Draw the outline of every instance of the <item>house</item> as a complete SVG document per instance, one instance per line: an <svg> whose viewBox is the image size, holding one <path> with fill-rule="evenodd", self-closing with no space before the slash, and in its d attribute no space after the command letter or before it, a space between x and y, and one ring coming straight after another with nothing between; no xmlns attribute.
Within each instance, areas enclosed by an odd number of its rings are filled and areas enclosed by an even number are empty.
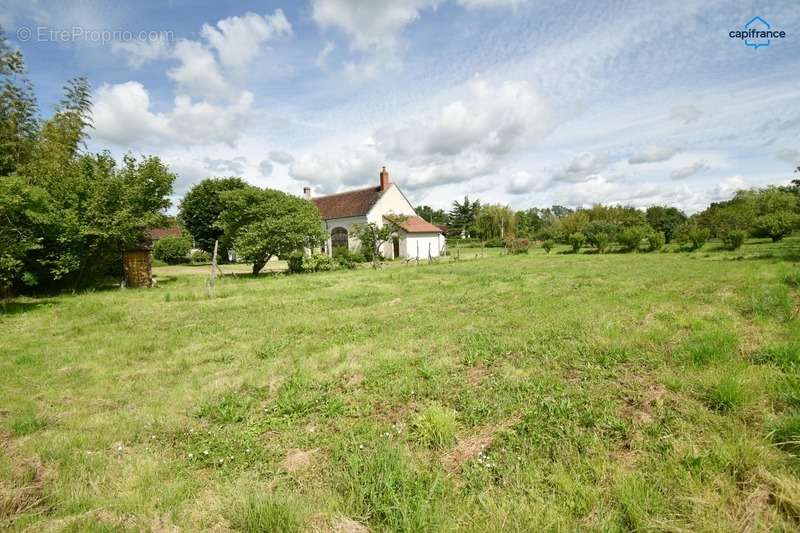
<svg viewBox="0 0 800 533"><path fill-rule="evenodd" d="M441 255L445 247L445 238L441 229L418 216L413 207L399 187L390 181L388 172L384 166L380 172L378 186L312 198L310 186L304 188L304 196L315 203L323 220L324 229L328 237L323 250L330 256L335 248L345 246L354 251L360 247L360 243L355 234L355 227L373 222L381 228L389 220L400 226L392 240L384 244L381 251L385 258L427 259Z"/></svg>

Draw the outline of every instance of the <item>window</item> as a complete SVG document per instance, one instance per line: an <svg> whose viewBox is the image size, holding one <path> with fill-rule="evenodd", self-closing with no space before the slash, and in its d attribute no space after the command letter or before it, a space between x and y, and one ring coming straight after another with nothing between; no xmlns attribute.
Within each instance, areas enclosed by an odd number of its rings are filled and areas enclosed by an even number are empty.
<svg viewBox="0 0 800 533"><path fill-rule="evenodd" d="M337 248L342 247L348 248L349 241L348 238L348 233L346 229L341 227L337 227L332 230L331 235L331 244L333 251Z"/></svg>

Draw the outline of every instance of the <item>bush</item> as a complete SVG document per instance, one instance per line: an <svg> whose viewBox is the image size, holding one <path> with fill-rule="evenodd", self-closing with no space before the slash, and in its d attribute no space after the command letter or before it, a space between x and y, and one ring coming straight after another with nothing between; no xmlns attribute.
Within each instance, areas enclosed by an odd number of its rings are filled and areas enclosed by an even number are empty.
<svg viewBox="0 0 800 533"><path fill-rule="evenodd" d="M183 263L187 262L190 249L191 249L191 243L188 239L181 237L167 236L156 241L154 248L154 258L171 265Z"/></svg>
<svg viewBox="0 0 800 533"><path fill-rule="evenodd" d="M648 247L648 251L653 252L662 249L665 244L666 240L665 233L658 231L654 231L647 235Z"/></svg>
<svg viewBox="0 0 800 533"><path fill-rule="evenodd" d="M555 242L551 239L547 239L542 243L542 247L545 251L545 252L549 254L552 249L555 245Z"/></svg>
<svg viewBox="0 0 800 533"><path fill-rule="evenodd" d="M683 245L689 244L692 250L696 250L702 247L707 241L710 236L710 231L706 228L693 223L687 222L677 227L675 234L675 241L680 244Z"/></svg>
<svg viewBox="0 0 800 533"><path fill-rule="evenodd" d="M287 259L288 267L288 271L293 274L302 273L303 271L304 254L301 252L293 252Z"/></svg>
<svg viewBox="0 0 800 533"><path fill-rule="evenodd" d="M324 254L313 254L302 258L302 272L311 272L330 271L335 269L336 264L332 258Z"/></svg>
<svg viewBox="0 0 800 533"><path fill-rule="evenodd" d="M483 246L490 248L500 248L504 246L505 244L501 238L497 237L493 238L483 241Z"/></svg>
<svg viewBox="0 0 800 533"><path fill-rule="evenodd" d="M334 248L333 255L334 261L338 267L349 269L353 269L357 267L358 263L362 263L366 261L364 255L360 252L355 252L351 251L345 246Z"/></svg>
<svg viewBox="0 0 800 533"><path fill-rule="evenodd" d="M527 254L530 247L530 243L528 239L520 238L514 238L506 240L506 247L509 253L514 254Z"/></svg>
<svg viewBox="0 0 800 533"><path fill-rule="evenodd" d="M210 254L204 250L196 249L191 252L190 259L192 263L207 263L211 261L211 254Z"/></svg>
<svg viewBox="0 0 800 533"><path fill-rule="evenodd" d="M568 241L574 253L578 253L580 249L584 244L586 240L586 236L580 232L575 232L568 236Z"/></svg>
<svg viewBox="0 0 800 533"><path fill-rule="evenodd" d="M587 243L596 248L599 253L604 253L610 244L616 237L618 230L617 226L612 223L600 220L596 220L589 223L585 226L583 231L586 236Z"/></svg>
<svg viewBox="0 0 800 533"><path fill-rule="evenodd" d="M760 216L755 222L754 227L756 235L762 237L769 237L773 242L777 242L781 240L786 236L790 235L794 227L798 226L798 216L793 213L784 211L780 211Z"/></svg>
<svg viewBox="0 0 800 533"><path fill-rule="evenodd" d="M621 244L624 251L638 251L642 241L646 239L651 230L644 226L633 226L623 230L620 234L618 239L620 244Z"/></svg>
<svg viewBox="0 0 800 533"><path fill-rule="evenodd" d="M727 232L721 236L721 238L725 247L730 250L736 250L740 248L745 242L748 235L746 231L740 230L733 230Z"/></svg>

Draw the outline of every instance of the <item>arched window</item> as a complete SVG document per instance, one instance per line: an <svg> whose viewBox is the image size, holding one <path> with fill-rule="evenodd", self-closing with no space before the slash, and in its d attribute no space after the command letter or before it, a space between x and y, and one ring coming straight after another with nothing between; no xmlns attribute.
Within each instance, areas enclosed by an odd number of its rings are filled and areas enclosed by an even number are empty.
<svg viewBox="0 0 800 533"><path fill-rule="evenodd" d="M347 248L349 243L348 237L348 233L346 229L342 227L336 227L331 232L331 242L332 250L335 250L336 248L343 247Z"/></svg>

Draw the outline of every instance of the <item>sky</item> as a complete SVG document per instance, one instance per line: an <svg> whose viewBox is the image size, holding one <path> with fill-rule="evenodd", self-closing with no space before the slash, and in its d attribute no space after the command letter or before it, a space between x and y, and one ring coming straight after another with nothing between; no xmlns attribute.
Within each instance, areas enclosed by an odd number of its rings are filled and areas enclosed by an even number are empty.
<svg viewBox="0 0 800 533"><path fill-rule="evenodd" d="M444 208L465 195L522 209L556 204L576 207L604 203L644 206L667 203L695 213L711 202L729 198L737 189L787 183L800 162L800 6L797 1L704 1L348 0L240 1L139 0L135 2L104 0L0 0L0 23L12 44L22 50L43 112L48 115L59 100L64 81L83 74L95 91L90 149L160 156L178 176L174 201L204 177L237 175L256 185L300 194L306 185L317 195L377 184L381 165L414 203ZM729 36L756 16L787 35L756 48Z"/></svg>

